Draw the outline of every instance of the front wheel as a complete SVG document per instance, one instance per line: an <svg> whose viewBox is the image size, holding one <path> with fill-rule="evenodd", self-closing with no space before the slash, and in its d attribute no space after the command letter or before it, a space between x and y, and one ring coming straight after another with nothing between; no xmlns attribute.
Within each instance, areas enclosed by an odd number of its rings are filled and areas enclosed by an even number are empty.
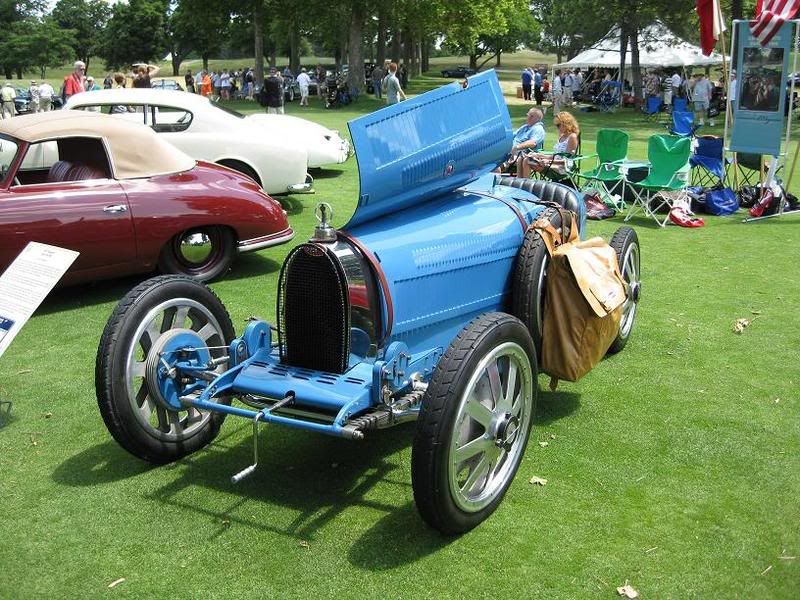
<svg viewBox="0 0 800 600"><path fill-rule="evenodd" d="M618 229L612 237L609 244L616 252L620 272L628 287L627 299L624 303L619 332L609 348L608 353L618 353L624 348L630 337L634 323L641 291L640 268L640 251L638 237L634 229L623 226Z"/></svg>
<svg viewBox="0 0 800 600"><path fill-rule="evenodd" d="M169 377L164 365L171 366L174 357L203 364L226 354L225 347L234 339L234 330L228 313L219 299L208 287L191 278L178 276L161 276L147 280L129 292L118 304L105 327L97 353L95 380L98 405L105 424L116 441L125 449L139 458L159 464L176 460L207 445L215 438L224 419L224 413L211 413L181 406L178 399L188 382Z"/></svg>
<svg viewBox="0 0 800 600"><path fill-rule="evenodd" d="M455 338L438 364L424 396L412 452L412 479L415 502L423 520L445 534L457 534L470 530L489 517L499 504L512 481L520 464L529 437L536 392L536 358L532 340L525 326L513 316L502 313L490 313L474 320Z"/></svg>
<svg viewBox="0 0 800 600"><path fill-rule="evenodd" d="M173 237L163 248L159 261L159 268L163 273L187 275L204 282L212 280L226 273L230 267L236 255L235 241L232 232L224 227L212 226L187 230Z"/></svg>

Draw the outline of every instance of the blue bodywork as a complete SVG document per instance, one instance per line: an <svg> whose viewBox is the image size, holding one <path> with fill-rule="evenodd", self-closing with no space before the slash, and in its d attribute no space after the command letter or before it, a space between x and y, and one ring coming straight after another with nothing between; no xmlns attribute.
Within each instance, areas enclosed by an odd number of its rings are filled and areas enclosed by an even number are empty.
<svg viewBox="0 0 800 600"><path fill-rule="evenodd" d="M437 363L455 336L475 317L488 311L508 311L513 265L527 228L545 208L529 191L497 185L492 170L505 159L512 142L511 122L496 75L491 71L470 78L467 88L456 82L349 122L359 167L361 189L357 209L343 231L373 254L387 284L380 292L384 337L374 357L358 361L341 375L282 365L268 326L262 321L251 322L241 337L231 344L229 368L190 403L197 407L253 418L260 412L260 420L347 437L346 423L351 419L387 402L412 386L412 374L427 383ZM226 394L241 396L247 394L278 400L293 396L293 405L330 413L330 421L271 413L270 407L258 411L219 404L213 399ZM585 214L581 204L579 227L584 232ZM182 402L175 396L173 400L177 409Z"/></svg>

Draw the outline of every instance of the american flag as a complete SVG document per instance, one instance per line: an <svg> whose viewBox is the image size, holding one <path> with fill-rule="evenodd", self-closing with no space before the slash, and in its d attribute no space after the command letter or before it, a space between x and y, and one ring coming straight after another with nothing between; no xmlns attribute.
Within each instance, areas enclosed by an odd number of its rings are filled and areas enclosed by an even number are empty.
<svg viewBox="0 0 800 600"><path fill-rule="evenodd" d="M750 23L750 29L753 36L756 37L762 46L767 44L777 32L786 20L791 19L800 9L800 0L759 0L756 9L756 20Z"/></svg>

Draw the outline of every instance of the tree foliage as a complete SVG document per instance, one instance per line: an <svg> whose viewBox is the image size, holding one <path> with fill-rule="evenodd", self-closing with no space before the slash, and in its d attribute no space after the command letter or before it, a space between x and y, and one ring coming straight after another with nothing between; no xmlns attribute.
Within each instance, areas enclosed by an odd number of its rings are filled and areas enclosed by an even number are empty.
<svg viewBox="0 0 800 600"><path fill-rule="evenodd" d="M73 31L71 46L73 50L73 56L83 61L89 71L90 61L101 49L103 42L103 32L111 16L112 10L109 4L103 0L58 0L51 14L53 20L61 29Z"/></svg>
<svg viewBox="0 0 800 600"><path fill-rule="evenodd" d="M98 53L110 68L117 69L125 68L136 62L151 62L162 58L167 51L166 28L168 17L168 0L130 0L127 4L120 2L114 5L112 15L106 27L103 43Z"/></svg>

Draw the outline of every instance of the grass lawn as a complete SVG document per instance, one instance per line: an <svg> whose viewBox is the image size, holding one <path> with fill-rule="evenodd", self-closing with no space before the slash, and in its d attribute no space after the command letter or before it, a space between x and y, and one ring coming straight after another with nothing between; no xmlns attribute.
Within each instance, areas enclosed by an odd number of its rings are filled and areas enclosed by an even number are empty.
<svg viewBox="0 0 800 600"><path fill-rule="evenodd" d="M799 598L800 592L800 314L795 308L800 292L797 265L800 219L792 217L745 225L737 217L708 219L704 229L658 228L643 219L633 220L642 244L643 296L630 344L579 382L549 393L543 376L531 441L517 477L497 512L479 528L459 538L444 538L426 527L416 514L409 482L413 423L351 442L269 426L261 431L261 465L254 476L234 488L228 478L251 461L250 423L230 417L210 448L169 466L154 468L129 455L114 443L103 424L94 397L95 352L105 322L119 298L141 277L56 290L0 360L0 398L14 402L11 414L0 419L0 598L87 597L185 598L366 597L389 598L617 598L615 589L627 581L646 598ZM243 255L226 278L212 286L226 304L239 332L250 314L274 320L278 270L289 246ZM354 208L358 190L356 161L316 173L317 195L282 198L300 243L312 233L314 204L324 199L335 207L335 224L342 225ZM631 157L644 158L647 137L658 130L630 112L578 114L587 153L599 127L618 126L632 133ZM378 105L364 98L346 111L290 106L288 110L346 132L346 121ZM609 237L622 221L620 217L590 224L588 234ZM521 122L526 106L514 102L510 107L515 125ZM753 319L741 335L732 332L736 318ZM533 475L548 479L544 488L527 483Z"/></svg>

